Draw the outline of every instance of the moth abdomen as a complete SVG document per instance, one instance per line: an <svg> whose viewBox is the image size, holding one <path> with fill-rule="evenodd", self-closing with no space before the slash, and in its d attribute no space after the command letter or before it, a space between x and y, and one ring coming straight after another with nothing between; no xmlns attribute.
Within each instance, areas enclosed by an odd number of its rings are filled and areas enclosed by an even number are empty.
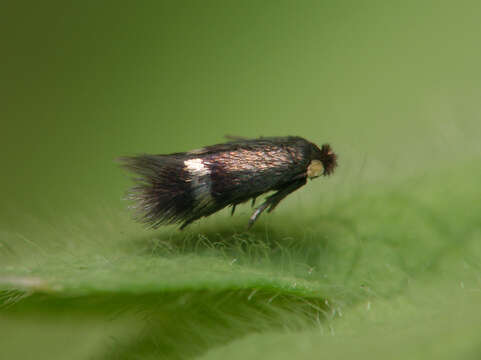
<svg viewBox="0 0 481 360"><path fill-rule="evenodd" d="M229 205L233 206L258 197L266 192L273 190L277 192L267 197L265 202L256 209L249 220L250 227L264 210L272 211L284 197L304 185L308 179L331 174L337 164L336 156L327 144L320 148L300 137L285 137L283 138L264 138L249 140L238 140L189 152L166 155L144 155L120 158L124 167L137 175L133 180L137 183L130 191L129 198L134 201L138 220L149 224L154 227L164 224L182 223L181 228L202 217L208 216Z"/></svg>

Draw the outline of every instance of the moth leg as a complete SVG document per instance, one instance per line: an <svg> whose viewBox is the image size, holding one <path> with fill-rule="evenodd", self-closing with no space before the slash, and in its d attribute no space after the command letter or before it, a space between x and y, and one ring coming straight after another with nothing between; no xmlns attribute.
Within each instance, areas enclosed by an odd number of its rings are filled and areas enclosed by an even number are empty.
<svg viewBox="0 0 481 360"><path fill-rule="evenodd" d="M265 202L257 208L251 216L249 220L248 227L249 230L255 222L258 217L269 205L269 204L267 201Z"/></svg>
<svg viewBox="0 0 481 360"><path fill-rule="evenodd" d="M234 215L236 207L237 204L233 204L232 206L231 215L232 217Z"/></svg>
<svg viewBox="0 0 481 360"><path fill-rule="evenodd" d="M297 180L287 185L274 194L268 197L266 202L270 205L268 211L269 213L273 211L280 202L283 199L288 195L301 187L306 184L306 178L302 178L302 179Z"/></svg>
<svg viewBox="0 0 481 360"><path fill-rule="evenodd" d="M249 220L248 228L252 227L252 226L261 213L267 208L269 207L268 212L271 212L278 205L281 200L294 191L306 184L306 178L303 178L290 183L289 183L282 188L274 194L268 197L265 202L256 209L252 215Z"/></svg>
<svg viewBox="0 0 481 360"><path fill-rule="evenodd" d="M251 207L254 207L256 201L256 197L254 197L252 198Z"/></svg>

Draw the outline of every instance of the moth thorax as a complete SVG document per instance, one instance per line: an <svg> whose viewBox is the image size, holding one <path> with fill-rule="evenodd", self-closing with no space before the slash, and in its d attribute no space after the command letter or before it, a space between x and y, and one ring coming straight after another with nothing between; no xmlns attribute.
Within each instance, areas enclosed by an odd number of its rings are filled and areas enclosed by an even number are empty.
<svg viewBox="0 0 481 360"><path fill-rule="evenodd" d="M318 160L312 160L309 165L307 169L307 175L310 179L318 177L323 173L324 169L322 162Z"/></svg>

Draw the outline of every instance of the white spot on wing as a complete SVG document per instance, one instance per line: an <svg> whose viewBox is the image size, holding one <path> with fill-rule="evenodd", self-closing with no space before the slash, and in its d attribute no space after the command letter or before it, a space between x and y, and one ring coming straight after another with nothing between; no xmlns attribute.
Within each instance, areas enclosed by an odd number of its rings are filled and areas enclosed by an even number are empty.
<svg viewBox="0 0 481 360"><path fill-rule="evenodd" d="M184 161L185 169L190 173L191 183L191 187L193 195L196 201L196 207L201 208L207 206L212 200L211 191L211 187L210 170L203 162L199 157L195 159L191 159Z"/></svg>
<svg viewBox="0 0 481 360"><path fill-rule="evenodd" d="M201 176L210 174L210 170L203 164L202 159L198 158L196 159L192 159L184 161L184 164L188 171L194 176Z"/></svg>

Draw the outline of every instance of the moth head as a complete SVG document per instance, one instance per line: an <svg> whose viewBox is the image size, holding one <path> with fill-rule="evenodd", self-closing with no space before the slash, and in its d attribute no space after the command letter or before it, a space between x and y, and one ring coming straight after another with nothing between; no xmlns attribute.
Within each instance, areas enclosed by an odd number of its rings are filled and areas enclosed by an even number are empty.
<svg viewBox="0 0 481 360"><path fill-rule="evenodd" d="M332 150L329 144L323 144L320 150L316 145L312 144L312 150L311 161L307 169L307 175L310 179L315 178L321 175L327 176L332 174L334 170L337 165L337 156Z"/></svg>

